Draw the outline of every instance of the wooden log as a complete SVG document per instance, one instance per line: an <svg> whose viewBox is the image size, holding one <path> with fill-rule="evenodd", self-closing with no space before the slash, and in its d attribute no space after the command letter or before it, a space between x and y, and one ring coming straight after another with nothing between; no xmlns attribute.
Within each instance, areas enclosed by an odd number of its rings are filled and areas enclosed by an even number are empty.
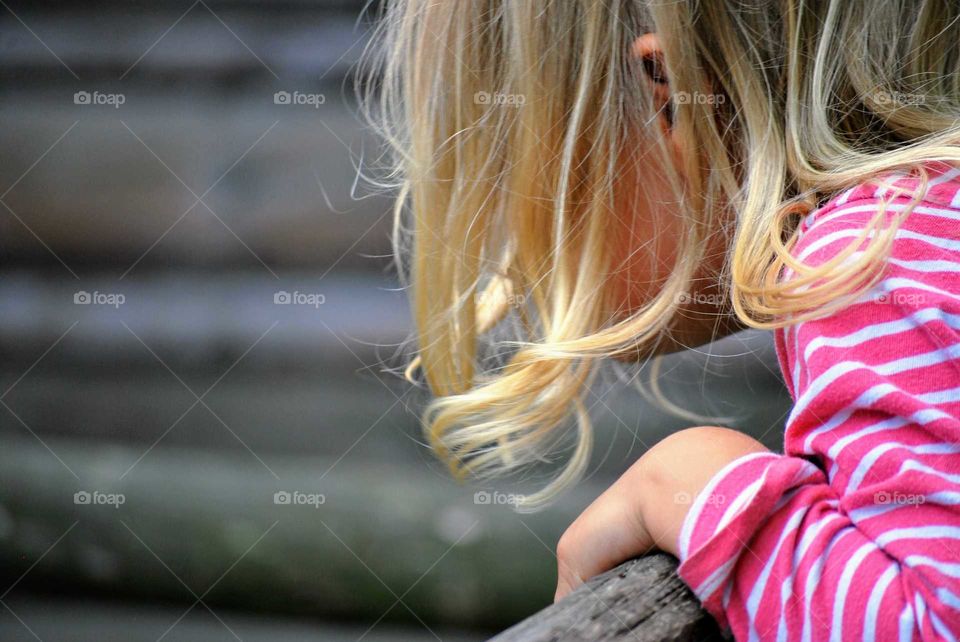
<svg viewBox="0 0 960 642"><path fill-rule="evenodd" d="M44 439L49 451L40 444L9 438L0 453L0 584L9 586L28 570L17 591L32 588L190 604L199 596L215 608L297 614L374 624L380 618L421 628L425 625L500 629L522 619L548 603L555 580L556 563L551 546L588 498L534 515L517 516L507 505L476 500L473 489L460 486L421 465L374 464L348 455L338 462L333 458L264 456L277 479L249 453L238 455L158 446L144 455L145 448L80 444L74 440ZM322 502L278 501L276 493L322 494ZM118 502L96 501L109 496L123 497Z"/></svg>
<svg viewBox="0 0 960 642"><path fill-rule="evenodd" d="M656 553L623 564L592 579L559 602L550 606L495 637L491 642L627 641L638 642L700 642L727 639L709 614L704 611L691 591L676 575L676 559L664 553Z"/></svg>

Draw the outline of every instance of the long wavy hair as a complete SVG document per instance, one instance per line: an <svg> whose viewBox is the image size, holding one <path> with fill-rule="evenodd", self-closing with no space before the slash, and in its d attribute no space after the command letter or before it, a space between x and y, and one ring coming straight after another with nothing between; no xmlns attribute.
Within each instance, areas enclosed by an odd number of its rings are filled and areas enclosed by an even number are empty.
<svg viewBox="0 0 960 642"><path fill-rule="evenodd" d="M713 277L729 302L728 313L753 328L778 328L843 305L875 282L902 214L892 222L881 213L836 260L814 270L789 257L799 218L842 189L894 172L920 168L930 161L960 163L960 8L948 0L388 0L365 58L366 112L388 143L391 183L397 187L395 241L399 269L412 298L417 350L407 374L421 373L434 397L423 417L427 440L455 475L489 476L522 468L562 451L567 462L548 484L525 498L522 508L539 507L583 474L593 440L584 395L604 358L656 352L719 235L726 255ZM615 213L625 197L666 198L650 194L629 168L655 153L681 213L667 275L651 294L625 313L614 284L623 223ZM638 35L658 33L671 93L672 142L655 125L658 105L631 48ZM796 275L787 282L779 277L785 266Z"/></svg>

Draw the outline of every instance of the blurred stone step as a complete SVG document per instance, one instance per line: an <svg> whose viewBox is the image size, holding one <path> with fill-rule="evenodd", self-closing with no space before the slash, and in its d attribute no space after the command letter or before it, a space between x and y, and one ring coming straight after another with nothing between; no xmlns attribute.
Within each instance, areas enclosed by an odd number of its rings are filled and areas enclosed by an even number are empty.
<svg viewBox="0 0 960 642"><path fill-rule="evenodd" d="M400 453L416 458L419 408L415 391L384 365L408 333L404 293L391 290L391 284L370 274L304 275L277 280L260 273L145 273L120 281L114 278L73 279L12 272L0 279L0 386L7 409L0 408L0 432L5 435L80 436L93 441L147 446L161 439L163 444L242 453L313 453L391 458ZM77 296L92 300L86 304L74 303Z"/></svg>
<svg viewBox="0 0 960 642"><path fill-rule="evenodd" d="M0 160L0 183L8 209L0 207L0 232L6 264L49 265L81 275L104 266L120 275L154 267L197 266L245 266L281 275L292 267L385 269L389 261L369 258L389 253L390 200L357 174L361 162L374 163L378 143L365 131L355 108L347 104L350 88L289 81L231 90L157 85L71 81L60 87L35 87L19 83L5 90L0 112L7 144ZM103 105L76 105L73 98L77 91L121 94L125 100L119 108ZM322 94L326 102L317 107L274 103L276 91Z"/></svg>
<svg viewBox="0 0 960 642"><path fill-rule="evenodd" d="M92 440L145 446L160 440L165 445L240 452L341 454L351 448L355 456L413 461L430 458L422 447L418 416L427 400L424 392L403 381L396 372L403 360L393 357L410 330L404 293L393 290L389 281L364 274L317 277L305 274L278 281L260 273L181 272L156 275L146 272L120 281L109 276L82 279L13 271L0 278L0 381L7 409L0 409L0 432L7 435L82 436ZM733 424L775 448L781 443L783 418L790 402L777 372L769 334L745 332L703 350L666 358L660 385L667 397L687 410L734 417ZM633 386L605 378L587 398L598 432L595 462L608 475L621 471L648 447L675 430L692 424L645 400ZM73 303L79 291L97 299L124 296L122 305ZM279 291L305 302L310 295L323 295L323 304L273 303Z"/></svg>
<svg viewBox="0 0 960 642"><path fill-rule="evenodd" d="M319 75L322 71L335 78L342 78L361 50L364 28L356 19L365 3L354 0L312 0L271 2L268 7L250 1L216 0L195 4L167 1L108 2L102 0L71 7L56 2L11 2L11 10L20 20L6 12L0 19L0 71L9 77L18 71L31 71L34 83L45 78L71 77L67 67L82 78L132 76L215 82L245 77L270 77L272 72L282 77ZM35 38L31 31L39 35L56 57Z"/></svg>
<svg viewBox="0 0 960 642"><path fill-rule="evenodd" d="M289 272L276 279L264 271L227 272L177 271L136 273L120 280L116 274L102 273L77 280L68 275L10 270L0 276L0 345L6 362L31 362L62 336L49 358L88 368L87 373L142 367L155 372L161 358L175 371L222 372L240 358L260 369L319 374L339 364L339 374L387 360L410 331L405 295L387 277L364 272Z"/></svg>

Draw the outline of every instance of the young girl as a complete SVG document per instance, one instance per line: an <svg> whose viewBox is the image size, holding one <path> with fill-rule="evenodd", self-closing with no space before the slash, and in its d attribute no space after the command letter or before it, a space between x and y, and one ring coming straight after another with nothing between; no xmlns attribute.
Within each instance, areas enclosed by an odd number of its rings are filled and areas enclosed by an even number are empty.
<svg viewBox="0 0 960 642"><path fill-rule="evenodd" d="M737 640L955 640L960 632L960 165L960 6L944 0L392 0L375 40L377 116L394 150L400 189L396 230L402 273L409 281L417 329L418 355L408 372L421 373L436 397L424 417L429 442L456 475L513 472L572 446L562 472L522 507L536 508L576 481L588 461L591 441L589 385L603 360L645 358L695 345L745 326L773 329L783 375L795 402L780 455L732 428L699 427L681 431L652 447L570 527L559 543L558 599L595 573L657 547L680 558L679 575Z"/></svg>

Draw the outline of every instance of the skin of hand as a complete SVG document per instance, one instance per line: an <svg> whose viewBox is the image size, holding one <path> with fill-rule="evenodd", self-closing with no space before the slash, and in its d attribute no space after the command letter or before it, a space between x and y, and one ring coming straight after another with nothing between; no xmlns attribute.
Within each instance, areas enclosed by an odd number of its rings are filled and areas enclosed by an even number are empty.
<svg viewBox="0 0 960 642"><path fill-rule="evenodd" d="M558 578L555 601L561 599L586 580L623 562L656 548L676 556L679 532L693 501L715 474L734 459L755 452L767 452L767 448L751 437L732 429L705 426L686 429L665 438L648 451L582 513L564 533L557 546Z"/></svg>

